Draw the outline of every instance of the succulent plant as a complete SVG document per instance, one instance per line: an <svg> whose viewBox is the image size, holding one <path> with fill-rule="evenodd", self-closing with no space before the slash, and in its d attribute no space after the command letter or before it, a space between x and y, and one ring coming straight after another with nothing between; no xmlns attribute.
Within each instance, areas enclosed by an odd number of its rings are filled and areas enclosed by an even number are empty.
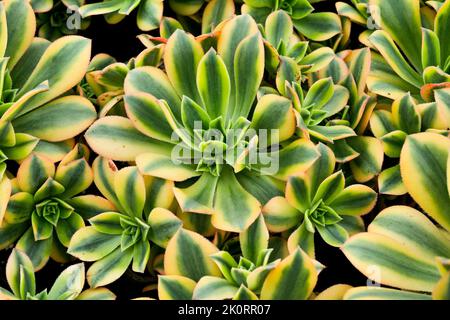
<svg viewBox="0 0 450 320"><path fill-rule="evenodd" d="M169 240L181 225L181 221L167 209L172 204L172 198L166 196L171 193L167 191L170 183L150 178L145 179L139 173L136 167L132 166L118 170L112 161L99 157L94 162L94 180L97 187L112 204L113 208L95 215L89 219L90 226L83 227L76 232L71 239L68 253L84 261L96 261L87 271L88 283L93 287L103 286L116 280L124 273L131 263L133 271L142 273L146 270L151 248L150 241L161 247L166 247Z"/></svg>
<svg viewBox="0 0 450 320"><path fill-rule="evenodd" d="M296 30L307 38L316 41L321 41L329 39L337 34L341 31L341 22L339 18L336 14L329 12L314 12L314 7L310 4L315 1L303 0L244 0L244 3L241 9L243 13L249 14L253 16L257 22L264 23L268 15L272 12L278 10L283 10L289 15Z"/></svg>
<svg viewBox="0 0 450 320"><path fill-rule="evenodd" d="M314 144L304 139L299 139L280 149L277 145L291 137L295 128L295 120L292 106L288 99L275 95L266 95L258 101L252 119L248 118L263 74L264 64L264 52L261 37L254 21L247 14L230 20L222 29L218 41L218 52L211 48L205 55L202 48L195 38L178 29L169 39L165 47L164 60L166 73L151 67L137 68L129 72L125 80L125 107L129 119L122 117L105 117L96 122L85 135L89 145L99 154L117 160L135 160L138 167L143 174L180 182L197 177L196 181L188 187L175 187L175 195L183 211L212 214L212 224L220 229L230 231L243 231L255 220L260 211L261 203L280 192L278 180L285 180L289 175L307 168L317 159L318 154ZM239 40L231 36L238 27L241 31ZM280 115L278 120L265 116L271 113ZM173 60L179 56L186 56L186 61ZM258 138L257 134L261 132L267 136ZM275 151L267 148L277 146Z"/></svg>
<svg viewBox="0 0 450 320"><path fill-rule="evenodd" d="M360 216L369 213L375 205L377 194L367 186L357 184L345 187L345 178L342 171L335 172L335 160L333 152L323 144L319 144L318 148L321 156L310 168L300 175L290 177L287 184L285 193L286 197L276 197L270 200L263 208L263 213L269 230L277 233L287 231L289 235L288 248L292 251L299 246L311 256L315 257L314 234L317 230L322 239L331 246L340 247L351 235L364 230L364 224Z"/></svg>
<svg viewBox="0 0 450 320"><path fill-rule="evenodd" d="M109 289L101 288L83 290L85 282L85 271L83 263L75 264L67 268L58 276L50 290L46 289L37 293L36 288L35 274L33 264L27 255L19 250L13 249L7 262L6 271L6 278L12 292L0 287L0 300L114 300L116 297Z"/></svg>
<svg viewBox="0 0 450 320"><path fill-rule="evenodd" d="M86 151L82 145L78 146L61 161L57 167L47 158L33 154L23 161L18 170L17 177L13 182L13 191L8 203L0 230L1 248L7 247L18 239L16 247L29 256L36 270L40 270L47 262L50 256L59 261L67 261L64 247L68 247L74 232L85 225L83 219L70 204L71 199L87 189L93 181L92 171L85 157Z"/></svg>

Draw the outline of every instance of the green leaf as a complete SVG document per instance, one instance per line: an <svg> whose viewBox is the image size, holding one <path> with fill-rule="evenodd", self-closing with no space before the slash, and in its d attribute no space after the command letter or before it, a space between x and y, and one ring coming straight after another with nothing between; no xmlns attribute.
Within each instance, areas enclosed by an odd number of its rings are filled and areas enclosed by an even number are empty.
<svg viewBox="0 0 450 320"><path fill-rule="evenodd" d="M266 300L305 300L309 297L317 282L317 273L312 259L307 256L300 248L299 248L284 259L270 272L265 281L261 293L261 299Z"/></svg>
<svg viewBox="0 0 450 320"><path fill-rule="evenodd" d="M386 285L409 290L422 291L430 292L433 288L438 280L439 276L437 269L434 265L434 261L430 261L427 257L422 257L411 251L409 247L394 241L389 237L383 235L372 233L360 233L350 238L344 245L342 249L344 253L351 263L362 273L370 279ZM376 269L372 268L376 265Z"/></svg>
<svg viewBox="0 0 450 320"><path fill-rule="evenodd" d="M381 0L374 0L371 2L373 14L376 24L386 31L399 46L418 71L421 70L422 63L421 62L421 27L420 6L418 1L412 0L387 1Z"/></svg>
<svg viewBox="0 0 450 320"><path fill-rule="evenodd" d="M334 13L328 12L320 12L318 13L312 13L301 19L297 20L293 20L294 27L299 33L314 41L321 41L328 40L342 31L341 21L338 15Z"/></svg>
<svg viewBox="0 0 450 320"><path fill-rule="evenodd" d="M301 218L301 213L295 207L291 206L286 198L279 196L270 200L262 209L262 210L266 224L269 230L276 233L285 231L293 227L298 224ZM298 185L293 182L294 188ZM304 180L300 180L299 183L304 182ZM305 207L309 206L309 202L306 206ZM296 187L295 193L298 189ZM304 190L303 188L300 190Z"/></svg>
<svg viewBox="0 0 450 320"><path fill-rule="evenodd" d="M230 299L238 292L238 288L233 285L229 284L227 280L220 278L209 276L205 276L200 279L195 288L193 294L193 300L219 300Z"/></svg>
<svg viewBox="0 0 450 320"><path fill-rule="evenodd" d="M32 263L28 256L23 252L17 249L13 249L8 259L6 266L6 277L8 284L16 297L25 300L27 296L27 293L34 295L35 293L35 281L34 268Z"/></svg>
<svg viewBox="0 0 450 320"><path fill-rule="evenodd" d="M114 181L114 189L121 206L129 216L141 218L145 203L145 197L146 195L144 179L136 167L127 167L120 170L115 174Z"/></svg>
<svg viewBox="0 0 450 320"><path fill-rule="evenodd" d="M68 249L68 253L78 258L83 261L96 261L101 259L110 253L120 245L120 236L98 232L92 225L88 227L85 227L77 231L73 236Z"/></svg>
<svg viewBox="0 0 450 320"><path fill-rule="evenodd" d="M370 180L380 172L381 170L384 158L384 151L381 142L375 138L362 136L352 137L347 139L347 144L360 155L350 162L351 169L355 178L358 182L366 182Z"/></svg>
<svg viewBox="0 0 450 320"><path fill-rule="evenodd" d="M241 232L247 229L257 218L261 210L261 206L260 202L244 189L239 183L233 171L229 168L225 167L217 183L217 187L214 202L214 213L212 217L211 222L215 227L223 230L235 232Z"/></svg>
<svg viewBox="0 0 450 320"><path fill-rule="evenodd" d="M378 186L380 194L397 195L402 195L408 192L407 191L402 179L399 165L383 170L380 174L378 178Z"/></svg>
<svg viewBox="0 0 450 320"><path fill-rule="evenodd" d="M377 197L377 193L366 185L355 184L347 187L335 198L328 205L335 210L337 214L342 215L349 215L358 216L366 214L370 212L374 207L376 203Z"/></svg>
<svg viewBox="0 0 450 320"><path fill-rule="evenodd" d="M162 19L164 5L162 0L145 0L140 2L137 17L137 24L140 30L144 31L148 31L153 30L158 28L160 24L160 20Z"/></svg>
<svg viewBox="0 0 450 320"><path fill-rule="evenodd" d="M386 288L374 287L357 287L349 290L347 292L344 296L344 300L410 300L430 300L431 296L429 295L398 290Z"/></svg>
<svg viewBox="0 0 450 320"><path fill-rule="evenodd" d="M231 87L230 86L230 80L226 66L221 57L216 53L214 49L210 49L203 57L200 61L198 66L196 83L204 106L211 119L214 119L221 116L226 119Z"/></svg>
<svg viewBox="0 0 450 320"><path fill-rule="evenodd" d="M435 32L428 29L422 28L422 65L424 69L430 66L440 66L441 62L441 57L440 44L439 39Z"/></svg>
<svg viewBox="0 0 450 320"><path fill-rule="evenodd" d="M179 276L173 275L160 275L158 278L158 298L161 300L191 300L196 283L196 282L186 277Z"/></svg>
<svg viewBox="0 0 450 320"><path fill-rule="evenodd" d="M267 130L267 135L269 139L267 142L267 146L289 139L294 134L296 126L296 118L290 101L283 97L271 94L268 94L259 99L254 111L251 126L256 130Z"/></svg>
<svg viewBox="0 0 450 320"><path fill-rule="evenodd" d="M50 88L46 91L38 94L29 100L19 115L22 115L42 105L63 93L77 84L83 78L88 66L90 57L91 43L88 39L78 36L67 36L59 39L52 43L46 50L30 76L17 95L18 99L44 81L48 79Z"/></svg>
<svg viewBox="0 0 450 320"><path fill-rule="evenodd" d="M53 237L50 237L44 240L35 241L33 233L31 226L22 236L18 241L16 245L16 249L20 250L27 254L31 261L33 262L34 270L38 271L44 267L48 261L52 249Z"/></svg>
<svg viewBox="0 0 450 320"><path fill-rule="evenodd" d="M196 83L197 68L204 53L200 43L196 41L194 37L182 30L176 30L169 39L164 50L164 61L167 74L170 81L179 95L180 96L186 95L198 103L201 101L197 88Z"/></svg>
<svg viewBox="0 0 450 320"><path fill-rule="evenodd" d="M432 217L447 230L450 230L450 200L447 183L447 160L449 156L450 144L450 140L446 137L433 133L418 133L420 134L411 135L407 138L401 153L400 162L401 175L407 191L420 206Z"/></svg>
<svg viewBox="0 0 450 320"><path fill-rule="evenodd" d="M162 208L154 208L151 212L148 219L148 223L150 227L149 238L155 243L159 246L165 248L170 240L174 235L182 226L182 221L170 211Z"/></svg>
<svg viewBox="0 0 450 320"><path fill-rule="evenodd" d="M10 0L3 5L6 12L6 16L7 28L5 24L4 30L7 30L7 35L3 41L7 40L6 51L0 50L1 56L9 57L8 67L11 71L24 54L32 42L33 40L36 29L36 20L32 8L28 2L17 0ZM3 47L6 43L0 46Z"/></svg>
<svg viewBox="0 0 450 320"><path fill-rule="evenodd" d="M447 36L450 31L450 5L448 2L444 2L442 6L439 10L434 21L435 25L434 24L436 34L440 41L440 50L442 60L447 59L450 55L450 46L447 40Z"/></svg>
<svg viewBox="0 0 450 320"><path fill-rule="evenodd" d="M389 34L386 32L381 30L377 30L369 37L370 41L380 52L386 61L393 70L403 79L409 83L416 87L421 87L423 81L421 77L408 63L404 58Z"/></svg>
<svg viewBox="0 0 450 320"><path fill-rule="evenodd" d="M126 118L117 116L107 116L96 121L86 132L85 137L90 147L98 154L110 159L121 161L134 161L137 156L146 152L167 150L167 146L163 143L152 139L144 135L134 128L132 121Z"/></svg>
<svg viewBox="0 0 450 320"><path fill-rule="evenodd" d="M399 129L403 131L408 134L418 133L421 129L421 118L414 101L410 94L406 94L405 96L400 99L395 100L392 105L392 119L395 126Z"/></svg>
<svg viewBox="0 0 450 320"><path fill-rule="evenodd" d="M235 12L235 5L233 0L211 0L206 6L203 12L202 23L202 34L206 34L212 31L223 21L233 16Z"/></svg>
<svg viewBox="0 0 450 320"><path fill-rule="evenodd" d="M277 49L282 44L287 45L293 32L293 27L292 20L286 12L282 10L278 10L271 13L267 18L265 24L265 28L266 38L269 43Z"/></svg>
<svg viewBox="0 0 450 320"><path fill-rule="evenodd" d="M164 270L167 275L178 275L190 278L195 281L197 281L204 276L210 275L213 276L221 276L221 272L214 262L210 257L211 254L218 252L218 249L210 242L205 238L194 232L182 229L180 229L168 243L164 257Z"/></svg>
<svg viewBox="0 0 450 320"><path fill-rule="evenodd" d="M384 235L406 246L415 254L433 261L436 256L446 257L450 257L450 244L444 233L440 230L424 215L415 209L405 206L392 206L380 212L368 227L368 232Z"/></svg>
<svg viewBox="0 0 450 320"><path fill-rule="evenodd" d="M96 262L88 269L87 274L87 279L90 286L95 288L109 284L113 282L119 278L124 274L127 269L133 258L133 250L132 248L122 251L121 248L116 248L116 249L101 259Z"/></svg>
<svg viewBox="0 0 450 320"><path fill-rule="evenodd" d="M85 278L85 269L83 263L79 263L71 266L66 269L59 275L54 284L50 290L48 295L48 299L53 300L74 300L81 292L84 286Z"/></svg>
<svg viewBox="0 0 450 320"><path fill-rule="evenodd" d="M262 251L268 248L269 233L262 214L255 221L252 225L239 235L240 244L243 256L253 262L256 262L259 255Z"/></svg>

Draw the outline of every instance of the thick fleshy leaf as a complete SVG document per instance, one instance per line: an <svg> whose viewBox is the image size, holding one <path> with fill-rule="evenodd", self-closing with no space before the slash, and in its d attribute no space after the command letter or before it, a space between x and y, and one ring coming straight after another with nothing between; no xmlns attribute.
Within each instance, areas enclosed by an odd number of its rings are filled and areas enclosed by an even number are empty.
<svg viewBox="0 0 450 320"><path fill-rule="evenodd" d="M401 150L402 148L407 135L408 134L403 131L399 130L395 130L385 135L380 138L383 144L383 148L385 153L388 157L395 158L399 158L400 156Z"/></svg>
<svg viewBox="0 0 450 320"><path fill-rule="evenodd" d="M33 154L23 162L19 168L17 175L17 181L19 186L22 191L34 194L49 177L53 177L55 173L55 168L52 162L47 159L40 157Z"/></svg>
<svg viewBox="0 0 450 320"><path fill-rule="evenodd" d="M377 197L377 193L370 188L364 185L357 185L352 185L346 188L335 198L328 204L340 215L351 215L358 216L366 214L370 212L374 207L376 203Z"/></svg>
<svg viewBox="0 0 450 320"><path fill-rule="evenodd" d="M305 139L298 139L279 151L273 151L268 154L260 153L259 163L258 163L260 174L269 175L281 180L287 180L289 176L298 175L310 168L313 163L319 158L319 153L316 146L309 140Z"/></svg>
<svg viewBox="0 0 450 320"><path fill-rule="evenodd" d="M312 258L316 257L315 256L315 252L314 233L310 232L307 228L304 221L296 230L292 232L288 239L288 248L290 253L293 253L299 247Z"/></svg>
<svg viewBox="0 0 450 320"><path fill-rule="evenodd" d="M53 240L52 236L44 240L35 241L32 228L29 228L23 235L19 240L16 245L16 249L23 251L32 260L35 271L38 271L43 268L46 264L48 262L52 247Z"/></svg>
<svg viewBox="0 0 450 320"><path fill-rule="evenodd" d="M338 15L334 13L328 12L321 12L317 13L312 13L301 19L297 20L293 20L294 27L296 28L298 32L310 39L316 41L322 41L327 40L331 38L337 34L341 32L342 28L340 19Z"/></svg>
<svg viewBox="0 0 450 320"><path fill-rule="evenodd" d="M227 109L229 101L231 87L230 80L226 66L221 57L216 53L214 49L210 49L202 58L199 63L197 71L196 83L204 106L211 119L215 119L221 116L225 119L227 115Z"/></svg>
<svg viewBox="0 0 450 320"><path fill-rule="evenodd" d="M243 111L248 112L256 94L256 90L255 86L259 86L261 80L256 77L261 76L264 69L264 50L262 42L258 35L259 31L255 22L247 13L236 17L227 22L224 26L219 37L217 45L219 55L221 56L227 68L231 85L229 110L227 119L230 119L236 109L240 108ZM237 70L241 75L239 80L246 81L251 75L252 79L244 87L238 88L238 79ZM242 106L236 103L238 94L241 100L245 99L247 104L250 100L250 105ZM245 93L244 88L247 90L253 88L255 91ZM252 44L254 47L247 51L245 48ZM241 48L238 56L238 47ZM243 66L246 62L247 66ZM239 59L235 58L241 56Z"/></svg>
<svg viewBox="0 0 450 320"><path fill-rule="evenodd" d="M148 223L150 227L149 238L155 243L159 246L164 248L167 247L169 241L180 228L182 225L182 221L170 211L162 208L156 208L151 211L148 219Z"/></svg>
<svg viewBox="0 0 450 320"><path fill-rule="evenodd" d="M277 143L289 139L294 134L296 126L296 121L295 114L290 101L283 97L271 94L263 96L258 102L253 113L252 124L251 126L256 130L267 130L266 136L270 139L266 142L269 147L272 143Z"/></svg>
<svg viewBox="0 0 450 320"><path fill-rule="evenodd" d="M233 111L230 118L230 113L228 113L228 119L236 120L241 116L247 117L253 104L256 94L262 80L264 71L264 48L261 35L257 33L242 40L237 47L235 52L233 68L234 68L234 77L231 83L234 87L235 96L234 107L229 109ZM232 94L230 98L234 98ZM233 107L233 102L230 103Z"/></svg>
<svg viewBox="0 0 450 320"><path fill-rule="evenodd" d="M1 226L4 218L7 211L8 206L9 208L8 212L11 212L11 209L14 208L15 201L10 205L9 205L11 193L12 191L12 186L10 180L6 177L1 177L0 180L0 226ZM29 203L29 201L25 200L25 203ZM18 202L23 204L23 201ZM26 213L29 213L28 209Z"/></svg>
<svg viewBox="0 0 450 320"><path fill-rule="evenodd" d="M446 137L433 133L421 133L408 136L403 148L400 159L400 168L403 181L408 192L419 205L432 217L446 229L450 231L450 200L447 182L447 160L449 156L450 144L450 140Z"/></svg>
<svg viewBox="0 0 450 320"><path fill-rule="evenodd" d="M405 96L400 99L395 100L392 105L392 119L395 126L399 129L403 131L408 134L412 134L420 132L421 126L421 118L413 99L410 94L406 94Z"/></svg>
<svg viewBox="0 0 450 320"><path fill-rule="evenodd" d="M381 171L384 158L384 151L381 142L375 138L362 136L347 138L348 145L353 149L360 155L349 163L355 178L358 182L366 182L370 180Z"/></svg>
<svg viewBox="0 0 450 320"><path fill-rule="evenodd" d="M146 192L144 180L136 167L127 167L120 170L115 174L114 181L114 190L122 208L125 210L125 213L132 217L142 217L142 213L144 208Z"/></svg>
<svg viewBox="0 0 450 320"><path fill-rule="evenodd" d="M83 218L87 220L101 213L115 210L114 206L111 202L104 198L99 196L91 195L85 195L81 196L77 196L67 201L75 209L74 211L80 214Z"/></svg>
<svg viewBox="0 0 450 320"><path fill-rule="evenodd" d="M59 275L54 284L50 290L48 295L48 299L53 300L73 300L80 294L83 289L85 280L85 269L83 263L79 263L71 266L66 269Z"/></svg>
<svg viewBox="0 0 450 320"><path fill-rule="evenodd" d="M20 58L21 58L32 42L36 29L36 20L32 8L28 2L17 0L11 0L4 3L4 7L6 14L7 28L5 27L7 31L7 44L5 52L1 51L3 57L4 56L9 57L8 68L12 70Z"/></svg>
<svg viewBox="0 0 450 320"><path fill-rule="evenodd" d="M394 195L402 195L408 192L407 191L402 179L399 165L383 170L380 174L378 178L378 186L379 192L383 194Z"/></svg>
<svg viewBox="0 0 450 320"><path fill-rule="evenodd" d="M132 270L135 272L144 273L147 267L150 256L150 245L149 241L146 240L148 239L141 239L143 240L137 242L133 247L133 255Z"/></svg>
<svg viewBox="0 0 450 320"><path fill-rule="evenodd" d="M269 230L276 233L285 231L293 227L298 223L301 218L301 213L295 208L291 206L287 200L283 197L278 196L270 200L262 209L262 210L266 224Z"/></svg>
<svg viewBox="0 0 450 320"><path fill-rule="evenodd" d="M256 262L259 254L268 247L269 233L262 214L255 221L252 225L239 235L240 244L242 252L244 257L252 261Z"/></svg>
<svg viewBox="0 0 450 320"><path fill-rule="evenodd" d="M233 0L213 0L208 3L203 12L202 23L202 34L208 33L212 31L223 21L233 16L235 11L235 5Z"/></svg>
<svg viewBox="0 0 450 320"><path fill-rule="evenodd" d="M319 186L312 200L312 203L316 203L318 201L322 199L326 204L330 203L336 199L344 189L345 185L345 179L344 175L342 171L338 171L325 179Z"/></svg>
<svg viewBox="0 0 450 320"><path fill-rule="evenodd" d="M302 107L311 107L319 109L325 105L332 97L334 92L333 83L331 78L326 78L317 81L311 86L303 101Z"/></svg>
<svg viewBox="0 0 450 320"><path fill-rule="evenodd" d="M94 288L106 285L112 283L123 275L127 269L133 258L133 251L132 247L122 252L121 248L117 248L103 258L94 263L88 270L86 275L89 285Z"/></svg>
<svg viewBox="0 0 450 320"><path fill-rule="evenodd" d="M85 290L75 299L78 300L114 300L116 299L116 295L108 289L106 288L91 288L86 290Z"/></svg>
<svg viewBox="0 0 450 320"><path fill-rule="evenodd" d="M441 62L441 55L439 38L437 37L436 33L431 30L423 28L422 31L422 65L424 69L430 66L439 66Z"/></svg>
<svg viewBox="0 0 450 320"><path fill-rule="evenodd" d="M378 49L385 59L391 68L403 79L416 87L420 87L423 81L421 77L408 63L402 55L389 34L386 31L378 30L373 33L369 38L372 44Z"/></svg>
<svg viewBox="0 0 450 320"><path fill-rule="evenodd" d="M171 143L172 139L172 133L173 131L170 125L168 124L164 114L160 106L160 102L152 96L141 91L140 93L129 94L124 97L126 111L128 116L138 130L144 134L155 139Z"/></svg>
<svg viewBox="0 0 450 320"><path fill-rule="evenodd" d="M434 260L436 256L450 257L450 244L445 236L425 215L414 209L406 206L392 206L380 212L368 227L368 232L380 234L388 237L408 247L413 253L424 257L428 257L430 261Z"/></svg>
<svg viewBox="0 0 450 320"><path fill-rule="evenodd" d="M85 226L83 219L80 215L76 213L72 213L67 219L61 219L59 220L56 228L56 232L59 240L63 246L68 247L70 244L71 239L77 230L78 230Z"/></svg>
<svg viewBox="0 0 450 320"><path fill-rule="evenodd" d="M11 160L22 160L29 156L32 151L37 150L35 149L38 145L39 139L30 135L23 133L17 133L15 136L16 144L12 147L2 147L2 150L7 157Z"/></svg>
<svg viewBox="0 0 450 320"><path fill-rule="evenodd" d="M47 49L27 81L18 93L18 97L20 97L30 90L34 88L45 80L49 81L49 90L36 95L28 101L27 105L20 114L30 111L60 95L77 84L83 77L88 66L90 57L91 43L88 39L78 36L68 36L59 39L52 43Z"/></svg>
<svg viewBox="0 0 450 320"><path fill-rule="evenodd" d="M35 280L34 269L32 262L27 255L23 252L17 249L13 249L8 259L6 266L6 277L8 284L16 297L25 300L27 297L27 293L34 295L36 288Z"/></svg>
<svg viewBox="0 0 450 320"><path fill-rule="evenodd" d="M287 45L293 32L293 26L292 21L286 11L281 10L277 10L270 14L267 18L265 24L265 28L266 38L269 43L276 48L279 48L280 44Z"/></svg>
<svg viewBox="0 0 450 320"><path fill-rule="evenodd" d="M162 17L164 5L162 0L145 0L140 2L137 17L137 24L140 30L145 31L149 31L155 29L159 27L159 23Z"/></svg>
<svg viewBox="0 0 450 320"><path fill-rule="evenodd" d="M19 192L14 194L9 197L9 194L4 189L0 187L9 200L7 203L6 211L4 217L4 222L9 223L15 224L24 222L29 220L35 204L33 197L31 194L24 192Z"/></svg>
<svg viewBox="0 0 450 320"><path fill-rule="evenodd" d="M203 0L169 0L169 4L172 9L177 13L184 16L188 16L192 15L198 11L200 9L204 2Z"/></svg>
<svg viewBox="0 0 450 320"><path fill-rule="evenodd" d="M89 128L85 135L85 137L90 147L98 154L111 159L121 161L134 161L137 156L146 152L158 151L167 149L164 143L152 139L144 135L134 128L132 121L126 118L117 116L109 116L98 120Z"/></svg>
<svg viewBox="0 0 450 320"><path fill-rule="evenodd" d="M171 83L167 75L160 69L153 67L145 66L147 67L142 67L131 70L127 75L124 85L125 95L134 95L143 92L153 95L157 99L161 99L165 100L177 119L180 120L181 104L181 100Z"/></svg>
<svg viewBox="0 0 450 320"><path fill-rule="evenodd" d="M322 69L331 63L331 61L336 57L334 52L331 48L324 47L317 49L308 54L303 58L298 63L303 66L309 66L304 72L310 73L318 71Z"/></svg>
<svg viewBox="0 0 450 320"><path fill-rule="evenodd" d="M236 232L241 232L247 229L256 219L261 211L261 206L260 202L244 189L239 183L231 169L227 168L224 168L218 181L214 203L214 213L211 222L216 228L227 231Z"/></svg>
<svg viewBox="0 0 450 320"><path fill-rule="evenodd" d="M137 156L136 159L136 164L142 174L156 177L173 181L183 181L201 175L201 172L195 171L195 167L192 165L182 163L178 159L181 155L175 153L176 151L171 152L163 151L165 152L156 153L146 152Z"/></svg>
<svg viewBox="0 0 450 320"><path fill-rule="evenodd" d="M243 285L242 284L239 288L239 289L233 297L232 300L242 300L246 301L253 300L259 300L258 296Z"/></svg>
<svg viewBox="0 0 450 320"><path fill-rule="evenodd" d="M418 71L422 66L421 61L421 27L420 6L418 1L412 0L387 1L381 0L374 0L371 3L375 12L373 16L377 25L387 32L399 46Z"/></svg>
<svg viewBox="0 0 450 320"><path fill-rule="evenodd" d="M71 162L66 165L59 165L56 171L55 176L55 180L64 186L64 191L62 195L59 196L62 198L68 198L72 197L85 190L90 186L93 181L93 175L92 170L89 166L88 162L84 159L79 159Z"/></svg>
<svg viewBox="0 0 450 320"><path fill-rule="evenodd" d="M181 276L173 275L162 275L158 277L158 298L161 300L191 300L195 286L196 286L196 282L189 278Z"/></svg>
<svg viewBox="0 0 450 320"><path fill-rule="evenodd" d="M411 251L408 246L392 241L392 238L378 234L372 233L360 233L350 238L344 245L342 249L344 253L351 263L361 272L370 279L391 286L409 290L422 291L430 292L439 278L439 274L433 260L429 261L428 257L422 257ZM373 272L372 266L377 266L377 272Z"/></svg>
<svg viewBox="0 0 450 320"><path fill-rule="evenodd" d="M398 290L386 288L374 287L356 287L348 290L344 296L344 300L410 300L431 300L431 296L429 295Z"/></svg>
<svg viewBox="0 0 450 320"><path fill-rule="evenodd" d="M182 30L177 30L169 39L166 45L164 53L164 61L167 74L172 84L180 96L186 95L195 101L200 103L200 99L196 84L197 67L203 55L203 50L200 43L196 42L195 38Z"/></svg>
<svg viewBox="0 0 450 320"><path fill-rule="evenodd" d="M105 212L98 214L89 219L89 223L94 227L97 232L113 235L121 235L123 231L123 228L121 224L121 219L125 219L125 216L119 213L115 212Z"/></svg>
<svg viewBox="0 0 450 320"><path fill-rule="evenodd" d="M77 231L73 236L70 242L68 253L78 258L83 261L96 261L101 259L110 253L120 245L120 236L98 232L95 227L85 227Z"/></svg>
<svg viewBox="0 0 450 320"><path fill-rule="evenodd" d="M345 295L348 290L353 288L352 286L343 284L336 284L326 289L317 295L317 297L313 300L343 300L344 295Z"/></svg>
<svg viewBox="0 0 450 320"><path fill-rule="evenodd" d="M218 249L210 242L205 238L198 234L188 230L180 229L168 243L164 257L164 268L167 275L177 275L187 277L195 281L197 281L203 277L208 275L215 276L221 276L220 270L209 256L214 253L218 252Z"/></svg>
<svg viewBox="0 0 450 320"><path fill-rule="evenodd" d="M342 246L349 237L349 236L346 230L338 224L334 224L332 225L328 225L324 227L322 226L316 225L315 227L318 231L323 240L328 244L335 247L339 247Z"/></svg>
<svg viewBox="0 0 450 320"><path fill-rule="evenodd" d="M262 288L261 295L261 299L266 300L304 300L308 298L315 286L317 281L317 272L315 268L313 260L306 255L299 247L295 252L292 253L278 264L276 268L271 271L267 277Z"/></svg>
<svg viewBox="0 0 450 320"><path fill-rule="evenodd" d="M215 277L209 276L205 276L200 279L195 288L193 294L193 300L218 300L231 299L235 295L239 288L231 284L226 280L222 278Z"/></svg>
<svg viewBox="0 0 450 320"><path fill-rule="evenodd" d="M448 2L444 2L444 3L437 13L435 20L435 31L440 41L441 57L443 59L447 59L450 55L450 46L448 43L446 35L450 32L450 5Z"/></svg>

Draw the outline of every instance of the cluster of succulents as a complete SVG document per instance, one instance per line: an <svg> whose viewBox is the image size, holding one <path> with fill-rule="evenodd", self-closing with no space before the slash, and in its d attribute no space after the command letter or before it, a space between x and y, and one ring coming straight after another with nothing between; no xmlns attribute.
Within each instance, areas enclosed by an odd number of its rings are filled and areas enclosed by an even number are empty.
<svg viewBox="0 0 450 320"><path fill-rule="evenodd" d="M270 300L337 299L450 299L450 1L390 0L165 0L4 0L0 2L0 254L0 300L59 300L114 299L122 293L114 290L116 281L135 281L142 289L135 299L187 300L196 299ZM135 19L141 34L123 34L119 37L137 37L144 47L141 53L121 63L106 52L92 52L92 40L82 36L102 15L108 24L120 24L125 19ZM321 259L324 247L339 254L369 281L355 286L335 280L327 289L316 287L326 265ZM47 289L37 288L36 280L51 263L64 270L47 281Z"/></svg>

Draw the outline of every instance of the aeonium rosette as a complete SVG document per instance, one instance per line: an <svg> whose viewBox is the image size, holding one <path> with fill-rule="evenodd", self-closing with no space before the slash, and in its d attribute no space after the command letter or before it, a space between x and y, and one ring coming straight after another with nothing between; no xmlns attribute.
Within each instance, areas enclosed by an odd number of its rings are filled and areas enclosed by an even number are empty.
<svg viewBox="0 0 450 320"><path fill-rule="evenodd" d="M290 100L277 95L266 95L253 107L256 94L262 80L264 69L264 48L262 38L255 22L249 15L242 15L225 22L211 35L217 38L217 48L211 48L205 53L201 43L192 36L178 29L168 40L164 50L164 63L165 71L152 67L137 68L129 72L125 80L125 106L128 118L111 116L100 119L85 133L88 144L100 155L120 161L135 161L142 174L185 183L176 185L175 195L183 211L212 215L212 225L221 230L239 232L245 230L259 215L262 203L282 193L283 183L289 176L305 170L318 158L318 153L313 143L305 139L299 139L292 142L287 141L294 133L296 124L295 115Z"/></svg>
<svg viewBox="0 0 450 320"><path fill-rule="evenodd" d="M33 153L20 165L16 178L12 180L13 190L0 227L0 248L4 248L16 242L16 248L26 253L33 263L35 270L39 270L44 267L50 257L59 262L67 262L71 258L65 253L74 232L85 225L83 218L71 204L72 200L90 186L93 180L92 171L87 161L89 152L85 146L77 145L56 167L50 159Z"/></svg>

